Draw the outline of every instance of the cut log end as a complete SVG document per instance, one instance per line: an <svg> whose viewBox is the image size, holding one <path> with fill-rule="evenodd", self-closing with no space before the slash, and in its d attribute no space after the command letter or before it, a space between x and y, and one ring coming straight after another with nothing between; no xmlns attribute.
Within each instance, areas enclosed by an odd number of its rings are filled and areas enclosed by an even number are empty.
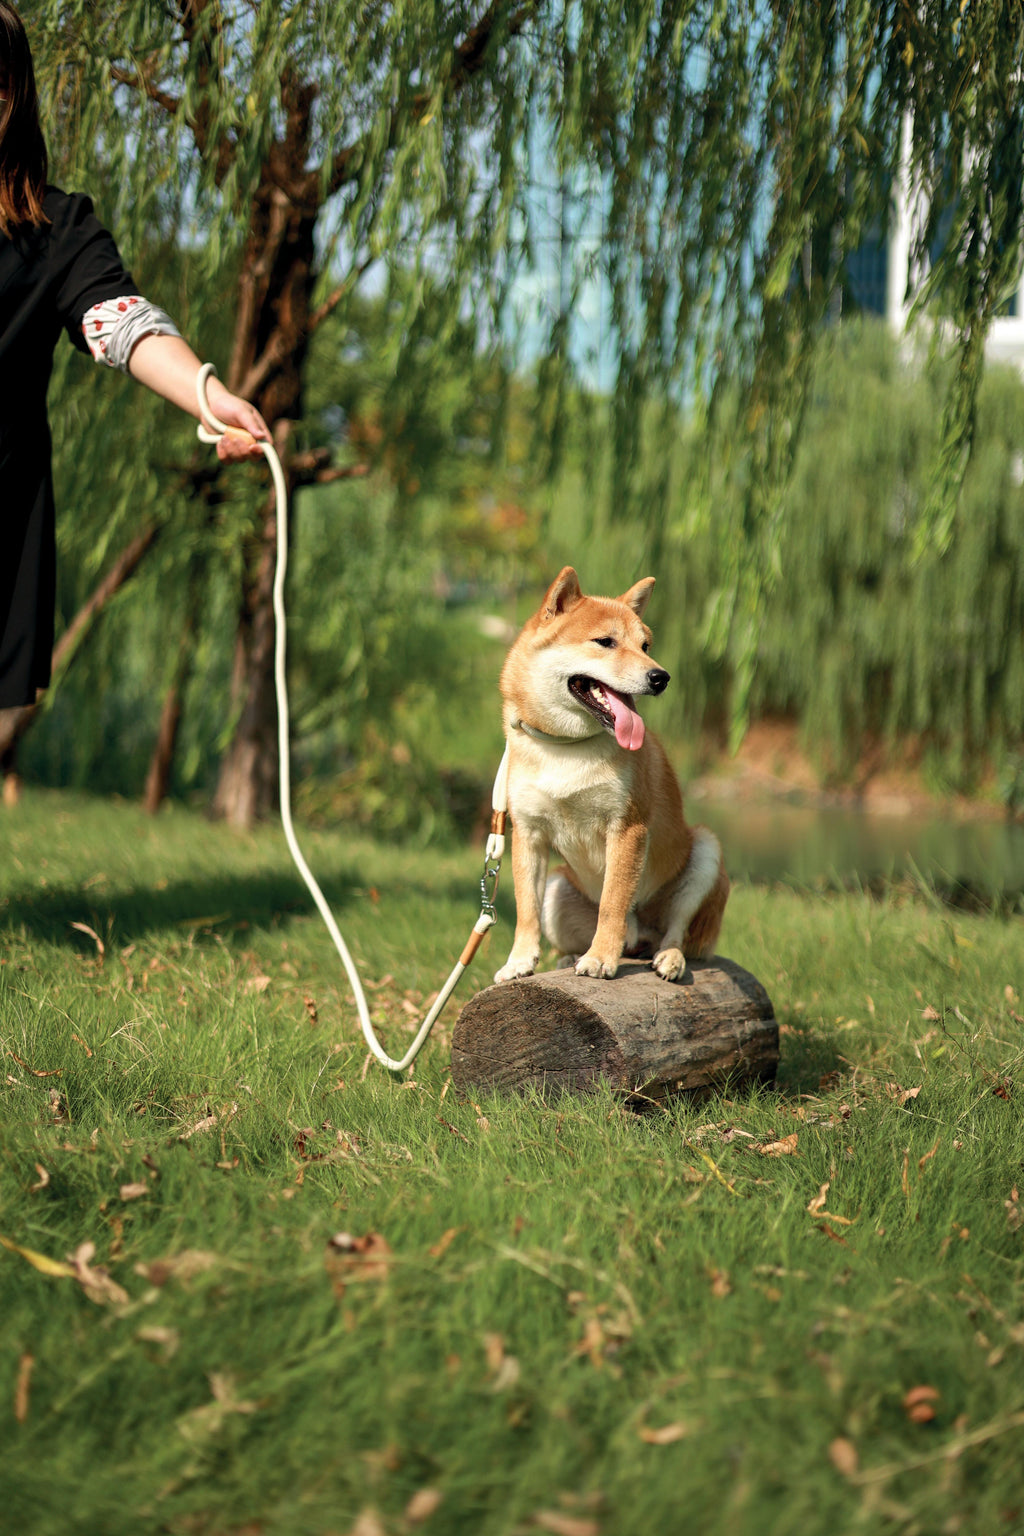
<svg viewBox="0 0 1024 1536"><path fill-rule="evenodd" d="M615 979L601 980L578 976L569 968L484 988L465 1005L454 1027L452 1042L452 1078L457 1088L517 1090L535 1087L547 1092L588 1092L605 1082L620 1091L660 1099L676 1092L772 1080L777 1067L779 1034L770 999L757 978L725 958L717 957L705 962L692 962L682 982L665 982L645 962L623 962Z"/></svg>

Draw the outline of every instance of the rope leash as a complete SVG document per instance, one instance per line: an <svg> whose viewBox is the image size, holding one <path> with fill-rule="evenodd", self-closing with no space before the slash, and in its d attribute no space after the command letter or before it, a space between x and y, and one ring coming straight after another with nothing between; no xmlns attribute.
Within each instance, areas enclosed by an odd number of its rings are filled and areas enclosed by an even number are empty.
<svg viewBox="0 0 1024 1536"><path fill-rule="evenodd" d="M359 974L331 910L302 853L292 823L289 736L289 707L286 676L286 615L284 599L288 544L288 505L286 481L279 457L271 442L259 442L270 469L274 488L277 517L277 554L273 594L275 625L275 687L278 721L280 812L286 840L295 864L318 909L342 961L353 992L360 1023L367 1046L378 1061L392 1071L402 1071L414 1061L456 985L473 958L485 934L496 921L495 901L504 847L504 831L507 802L508 752L503 757L494 786L491 832L487 843L481 882L481 911L458 961L445 982L405 1055L397 1059L386 1054L374 1031ZM197 393L201 422L196 434L203 443L214 444L230 429L213 415L207 396L207 381L216 371L212 364L205 364L197 376Z"/></svg>

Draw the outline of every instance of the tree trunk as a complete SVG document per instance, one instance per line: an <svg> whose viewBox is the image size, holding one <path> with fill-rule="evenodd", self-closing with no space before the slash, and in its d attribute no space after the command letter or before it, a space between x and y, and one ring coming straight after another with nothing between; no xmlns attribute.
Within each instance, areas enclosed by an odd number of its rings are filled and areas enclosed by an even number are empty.
<svg viewBox="0 0 1024 1536"><path fill-rule="evenodd" d="M168 792L182 710L182 692L183 680L176 665L175 674L166 692L162 708L156 741L147 774L143 797L143 809L152 816L158 811Z"/></svg>
<svg viewBox="0 0 1024 1536"><path fill-rule="evenodd" d="M150 762L143 797L143 807L151 815L156 814L168 793L172 774L183 707L184 692L192 672L195 644L204 593L204 577L205 555L201 550L191 556L187 575L185 610L178 650L169 684L164 698L156 740ZM207 528L212 526L212 510L207 516Z"/></svg>
<svg viewBox="0 0 1024 1536"><path fill-rule="evenodd" d="M540 1088L547 1091L592 1091L602 1080L622 1092L662 1098L674 1092L774 1078L778 1057L778 1028L767 992L752 975L725 958L717 957L709 962L690 962L690 976L680 984L663 981L645 962L624 962L612 981L578 976L569 968L485 988L467 1003L455 1025L452 1038L452 1077L457 1087L474 1090Z"/></svg>
<svg viewBox="0 0 1024 1536"><path fill-rule="evenodd" d="M313 216L293 209L275 188L259 206L240 286L240 301L228 384L238 392L253 399L274 432L275 444L284 464L290 497L295 478L288 471L286 448L289 423L301 415L301 376L305 359L314 273ZM277 805L279 778L275 689L273 589L277 549L277 513L271 496L258 531L247 548L247 575L239 608L233 676L233 706L239 722L222 761L213 803L214 812L235 826L247 828Z"/></svg>
<svg viewBox="0 0 1024 1536"><path fill-rule="evenodd" d="M214 812L233 825L247 829L277 804L279 769L274 671L275 623L273 609L273 586L277 552L277 516L271 500L264 519L256 578L245 586L236 635L232 693L239 711L237 725L221 763L213 805Z"/></svg>

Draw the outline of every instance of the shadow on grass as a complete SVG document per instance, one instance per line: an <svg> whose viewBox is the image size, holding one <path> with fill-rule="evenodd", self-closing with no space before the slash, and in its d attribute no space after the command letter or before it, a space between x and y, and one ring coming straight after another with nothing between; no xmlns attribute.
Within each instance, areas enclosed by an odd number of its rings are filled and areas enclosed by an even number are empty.
<svg viewBox="0 0 1024 1536"><path fill-rule="evenodd" d="M830 1089L848 1068L848 1064L840 1053L838 1040L830 1035L827 1030L801 1029L787 1029L781 1034L779 1062L775 1082L776 1090L783 1099L797 1099Z"/></svg>
<svg viewBox="0 0 1024 1536"><path fill-rule="evenodd" d="M272 927L297 916L316 915L314 902L299 878L276 873L235 875L102 892L69 886L11 894L0 913L0 934L23 930L32 938L77 949L92 947L92 940L71 925L87 923L107 945L124 945L153 932L176 928L183 934L206 930L227 939L240 931ZM336 916L369 898L366 886L355 872L320 879L323 894ZM404 899L423 905L473 894L464 882L428 890L411 882L393 888Z"/></svg>

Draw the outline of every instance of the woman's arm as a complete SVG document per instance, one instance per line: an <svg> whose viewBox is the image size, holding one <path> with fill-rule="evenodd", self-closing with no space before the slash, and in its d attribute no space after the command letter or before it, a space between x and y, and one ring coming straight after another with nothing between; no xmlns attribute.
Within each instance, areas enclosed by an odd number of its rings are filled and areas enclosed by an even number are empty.
<svg viewBox="0 0 1024 1536"><path fill-rule="evenodd" d="M182 337L149 333L134 344L128 363L128 371L135 379L197 419L199 414L195 383L202 364ZM263 456L258 442L270 440L270 434L259 412L248 402L230 393L216 377L208 380L208 398L211 412L233 430L220 439L217 445L217 454L222 461L232 462Z"/></svg>

